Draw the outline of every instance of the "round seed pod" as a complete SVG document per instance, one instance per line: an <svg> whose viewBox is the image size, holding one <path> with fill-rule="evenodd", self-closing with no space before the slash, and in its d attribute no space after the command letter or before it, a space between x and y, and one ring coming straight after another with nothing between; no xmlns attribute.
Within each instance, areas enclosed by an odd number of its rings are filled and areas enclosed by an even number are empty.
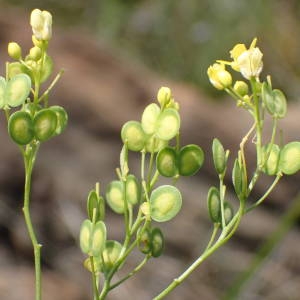
<svg viewBox="0 0 300 300"><path fill-rule="evenodd" d="M5 92L5 98L7 102L8 105L12 107L16 107L24 103L27 98L29 95L31 87L31 80L29 76L25 74L18 74L9 80L6 85Z"/></svg>
<svg viewBox="0 0 300 300"><path fill-rule="evenodd" d="M112 181L108 186L106 192L106 199L108 204L113 211L119 214L123 214L124 213L124 209L125 203L124 205L123 187L123 183L120 181Z"/></svg>
<svg viewBox="0 0 300 300"><path fill-rule="evenodd" d="M179 174L182 176L191 176L195 174L202 167L204 160L204 153L202 149L198 146L193 144L189 144L191 145L187 145L180 150L178 158L178 162Z"/></svg>
<svg viewBox="0 0 300 300"><path fill-rule="evenodd" d="M164 237L162 231L159 229L161 228L155 227L157 228L153 228L151 232L151 255L156 258L157 257L159 257L162 253L164 249Z"/></svg>
<svg viewBox="0 0 300 300"><path fill-rule="evenodd" d="M267 145L263 147L263 154L265 158L268 154L269 154L268 158L264 165L263 170L263 172L270 176L275 175L276 175L278 170L278 166L280 154L280 149L278 145L274 144L272 144L272 148L270 150L270 145Z"/></svg>
<svg viewBox="0 0 300 300"><path fill-rule="evenodd" d="M33 140L34 136L34 132L33 123L32 119L29 113L24 111L17 111L10 116L8 123L8 130L9 134L13 141L19 145L25 145L29 143Z"/></svg>
<svg viewBox="0 0 300 300"><path fill-rule="evenodd" d="M219 190L215 187L214 186L209 189L207 199L208 209L211 220L215 223L219 223L220 222L221 214L220 197Z"/></svg>
<svg viewBox="0 0 300 300"><path fill-rule="evenodd" d="M158 171L162 176L169 177L173 177L178 174L177 161L177 155L175 149L171 147L166 147L159 151L157 155L156 160L156 166Z"/></svg>
<svg viewBox="0 0 300 300"><path fill-rule="evenodd" d="M133 205L137 204L140 200L141 196L141 186L138 181L136 177L133 175L131 174L127 176L126 183L126 196L128 203L132 204Z"/></svg>
<svg viewBox="0 0 300 300"><path fill-rule="evenodd" d="M0 109L1 109L5 106L6 102L5 95L6 83L5 78L4 78L0 76Z"/></svg>
<svg viewBox="0 0 300 300"><path fill-rule="evenodd" d="M145 228L142 234L140 234L141 230L141 228L140 228L137 233L138 245L139 250L143 253L146 254L150 253L151 249L151 232L149 228Z"/></svg>
<svg viewBox="0 0 300 300"><path fill-rule="evenodd" d="M144 131L147 135L151 135L155 132L156 128L157 120L160 114L160 109L158 105L154 103L152 103L146 107L142 115L141 121L142 127Z"/></svg>
<svg viewBox="0 0 300 300"><path fill-rule="evenodd" d="M176 187L168 185L164 185L159 187L152 191L150 198L150 215L152 219L158 222L164 222L169 220L175 217L180 210L182 203L182 199L180 191Z"/></svg>
<svg viewBox="0 0 300 300"><path fill-rule="evenodd" d="M92 236L92 230L93 226L91 221L87 219L83 221L83 222L80 229L80 245L82 252L87 254L90 252L90 248Z"/></svg>
<svg viewBox="0 0 300 300"><path fill-rule="evenodd" d="M127 142L127 146L129 150L134 151L140 151L144 148L145 144L146 136L140 123L136 121L127 121L123 126L121 132L121 137L124 144Z"/></svg>
<svg viewBox="0 0 300 300"><path fill-rule="evenodd" d="M220 141L216 138L214 138L212 146L213 160L215 168L218 174L223 174L224 170L225 172L226 164L226 157L224 148Z"/></svg>
<svg viewBox="0 0 300 300"><path fill-rule="evenodd" d="M63 132L67 125L68 121L68 115L64 108L60 106L52 106L48 109L50 109L56 113L57 121L56 128L54 134L55 135L59 135Z"/></svg>
<svg viewBox="0 0 300 300"><path fill-rule="evenodd" d="M178 132L179 132L180 124L180 116L177 110L173 108L168 108L163 111L159 116L156 123L156 127L155 132L156 134L160 139L168 141L175 137Z"/></svg>
<svg viewBox="0 0 300 300"><path fill-rule="evenodd" d="M28 76L28 70L24 65L19 62L13 62L8 64L8 78L10 79L14 77L19 74L24 73L26 73Z"/></svg>
<svg viewBox="0 0 300 300"><path fill-rule="evenodd" d="M90 247L89 255L94 256L100 256L105 245L106 239L106 234L107 236L105 222L99 221L95 223L97 224L93 224L92 229L92 233Z"/></svg>
<svg viewBox="0 0 300 300"><path fill-rule="evenodd" d="M94 267L94 269L92 268L91 261L90 257L89 257L84 260L83 265L87 270L91 272L95 271L96 274L98 274L102 271L101 268L102 268L101 263L101 257L93 257Z"/></svg>
<svg viewBox="0 0 300 300"><path fill-rule="evenodd" d="M113 240L108 240L107 242L106 240L105 246L102 252L102 255L106 270L110 270L112 268L119 257L122 249L122 245L118 242Z"/></svg>
<svg viewBox="0 0 300 300"><path fill-rule="evenodd" d="M280 156L278 166L278 170L282 171L283 173L287 175L291 175L299 171L300 169L300 142L291 142L285 145L282 149L280 153Z"/></svg>
<svg viewBox="0 0 300 300"><path fill-rule="evenodd" d="M51 138L54 134L57 126L57 118L56 113L52 110L48 108L47 109L43 109L36 113L34 117L34 130L36 139L42 142L47 140Z"/></svg>

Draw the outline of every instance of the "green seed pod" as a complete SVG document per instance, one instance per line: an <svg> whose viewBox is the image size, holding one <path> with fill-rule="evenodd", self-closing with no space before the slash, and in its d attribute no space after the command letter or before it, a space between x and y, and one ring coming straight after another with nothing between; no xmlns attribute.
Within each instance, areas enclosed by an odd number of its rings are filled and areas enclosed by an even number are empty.
<svg viewBox="0 0 300 300"><path fill-rule="evenodd" d="M51 74L53 70L53 62L50 56L46 55L45 55L43 63L43 69L42 67L40 82L42 83L46 81L49 77ZM40 65L41 61L41 59L39 62Z"/></svg>
<svg viewBox="0 0 300 300"><path fill-rule="evenodd" d="M266 82L264 82L262 86L262 98L265 105L269 113L275 118L282 118L286 115L287 107L287 103L285 95L279 90L278 89L272 90L271 86Z"/></svg>
<svg viewBox="0 0 300 300"><path fill-rule="evenodd" d="M243 182L242 184L243 178L242 170L241 168L238 159L236 159L234 165L234 167L232 173L232 179L235 191L238 197L240 198L243 192Z"/></svg>
<svg viewBox="0 0 300 300"><path fill-rule="evenodd" d="M1 109L5 106L6 102L5 95L6 83L5 78L4 78L0 76L0 109Z"/></svg>
<svg viewBox="0 0 300 300"><path fill-rule="evenodd" d="M48 109L50 109L56 113L57 121L56 128L54 134L55 135L60 135L65 129L67 125L68 121L68 115L64 108L60 106L52 106Z"/></svg>
<svg viewBox="0 0 300 300"><path fill-rule="evenodd" d="M180 210L182 203L182 199L180 191L176 187L168 185L164 185L159 187L152 191L150 198L150 215L152 219L158 222L164 222L169 220L175 217Z"/></svg>
<svg viewBox="0 0 300 300"><path fill-rule="evenodd" d="M115 263L118 259L120 255L122 249L122 245L118 242L113 240L108 240L107 242L106 240L105 246L103 250L102 255L105 266L105 270L109 270L113 267Z"/></svg>
<svg viewBox="0 0 300 300"><path fill-rule="evenodd" d="M239 94L242 98L243 97L248 94L248 85L243 81L236 81L233 88L235 92Z"/></svg>
<svg viewBox="0 0 300 300"><path fill-rule="evenodd" d="M24 103L27 98L29 95L31 87L31 80L29 76L25 74L18 74L8 81L6 85L5 94L5 98L8 105L12 107L16 107Z"/></svg>
<svg viewBox="0 0 300 300"><path fill-rule="evenodd" d="M92 234L90 246L89 255L98 257L99 256L100 256L105 245L106 239L106 228L105 224L101 221L99 221L95 223L97 224L93 224L92 229Z"/></svg>
<svg viewBox="0 0 300 300"><path fill-rule="evenodd" d="M90 248L92 236L92 230L93 226L91 221L86 219L82 224L81 226L80 233L80 246L83 253L87 254L90 252Z"/></svg>
<svg viewBox="0 0 300 300"><path fill-rule="evenodd" d="M180 150L178 157L178 162L179 174L182 176L191 176L195 174L202 167L204 160L204 153L202 149L198 146L193 144L189 144L191 145L187 145Z"/></svg>
<svg viewBox="0 0 300 300"><path fill-rule="evenodd" d="M42 52L40 48L36 46L35 46L31 48L29 54L30 58L33 60L37 61L41 58Z"/></svg>
<svg viewBox="0 0 300 300"><path fill-rule="evenodd" d="M285 175L290 175L294 174L300 170L300 142L295 141L287 144L283 147L280 153L280 156L278 166L278 170L282 171Z"/></svg>
<svg viewBox="0 0 300 300"><path fill-rule="evenodd" d="M220 175L224 173L226 166L226 156L224 148L220 141L216 138L213 141L212 147L213 159L214 165L217 172Z"/></svg>
<svg viewBox="0 0 300 300"><path fill-rule="evenodd" d="M178 134L180 126L180 116L177 110L173 108L168 108L163 111L159 116L156 123L156 127L155 132L158 138L168 141L175 137Z"/></svg>
<svg viewBox="0 0 300 300"><path fill-rule="evenodd" d="M215 187L214 186L209 189L207 199L208 209L211 220L215 223L220 223L221 215L220 197L219 190Z"/></svg>
<svg viewBox="0 0 300 300"><path fill-rule="evenodd" d="M266 160L267 159L263 167L263 172L270 176L278 174L277 173L278 169L278 165L280 154L280 149L278 145L274 144L272 144L272 148L270 149L271 144L269 144L263 147L263 156Z"/></svg>
<svg viewBox="0 0 300 300"><path fill-rule="evenodd" d="M27 73L28 71L26 67L22 64L18 62L13 62L8 64L8 78L10 79L14 77L19 74L26 73L28 75Z"/></svg>
<svg viewBox="0 0 300 300"><path fill-rule="evenodd" d="M137 179L134 175L131 174L127 176L126 183L126 198L129 204L134 205L140 202L141 196L141 186Z"/></svg>
<svg viewBox="0 0 300 300"><path fill-rule="evenodd" d="M8 123L8 130L9 134L13 141L19 145L25 145L29 143L33 140L34 136L33 122L31 117L29 113L24 111L17 111L10 116Z"/></svg>
<svg viewBox="0 0 300 300"><path fill-rule="evenodd" d="M232 220L234 212L233 213L233 209L230 203L229 202L225 202L224 205L224 218L226 226L231 220Z"/></svg>
<svg viewBox="0 0 300 300"><path fill-rule="evenodd" d="M87 270L91 272L95 271L96 274L99 274L101 271L102 266L101 265L101 257L93 257L94 267L94 271L92 268L91 261L90 257L89 257L85 259L83 265Z"/></svg>
<svg viewBox="0 0 300 300"><path fill-rule="evenodd" d="M42 142L43 142L51 138L55 133L55 131L57 127L57 117L55 112L49 108L47 108L39 111L34 117L34 130L36 139Z"/></svg>
<svg viewBox="0 0 300 300"><path fill-rule="evenodd" d="M156 165L157 169L160 174L161 175L167 177L173 177L178 174L177 161L177 155L175 149L171 147L166 147L159 151L157 155L156 160Z"/></svg>
<svg viewBox="0 0 300 300"><path fill-rule="evenodd" d="M150 136L149 135L146 139L145 149L147 152L154 153L158 152L162 149L168 145L168 141L162 140L157 137L154 135Z"/></svg>
<svg viewBox="0 0 300 300"><path fill-rule="evenodd" d="M119 214L123 214L124 213L124 209L125 203L124 205L123 187L123 183L120 181L112 181L108 186L106 192L106 200L111 209L115 212Z"/></svg>
<svg viewBox="0 0 300 300"><path fill-rule="evenodd" d="M151 252L151 232L149 228L145 228L142 233L141 235L141 232L142 228L140 228L137 233L138 248L142 253L147 254Z"/></svg>
<svg viewBox="0 0 300 300"><path fill-rule="evenodd" d="M151 232L151 255L156 258L157 257L159 257L162 253L164 249L164 237L162 231L159 229L161 228L155 227L157 228L153 228Z"/></svg>
<svg viewBox="0 0 300 300"><path fill-rule="evenodd" d="M151 135L155 132L158 118L160 114L161 111L158 105L154 103L152 103L146 107L142 115L141 121L142 127L144 131L147 135Z"/></svg>
<svg viewBox="0 0 300 300"><path fill-rule="evenodd" d="M124 144L127 143L127 146L129 150L134 151L140 151L144 148L145 144L146 136L142 128L141 123L140 123L136 121L127 121L123 126L121 132L121 137Z"/></svg>
<svg viewBox="0 0 300 300"><path fill-rule="evenodd" d="M88 216L91 221L95 218L95 221L101 220L100 218L100 214L99 199L97 194L95 190L91 190L88 196L87 203L87 212ZM94 216L95 213L95 217Z"/></svg>

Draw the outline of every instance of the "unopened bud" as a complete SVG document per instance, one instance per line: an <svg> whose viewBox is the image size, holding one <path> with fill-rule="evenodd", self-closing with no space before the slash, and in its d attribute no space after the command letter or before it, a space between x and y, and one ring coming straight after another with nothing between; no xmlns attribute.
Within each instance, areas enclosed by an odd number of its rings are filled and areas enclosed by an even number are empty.
<svg viewBox="0 0 300 300"><path fill-rule="evenodd" d="M18 43L14 42L10 42L8 45L8 55L12 58L18 60L21 58L21 48Z"/></svg>
<svg viewBox="0 0 300 300"><path fill-rule="evenodd" d="M234 88L235 92L236 92L241 96L243 97L244 96L248 94L248 85L243 81L236 81L233 88Z"/></svg>
<svg viewBox="0 0 300 300"><path fill-rule="evenodd" d="M171 98L171 92L170 88L166 87L161 87L158 92L157 97L157 99L161 106L164 107L168 104Z"/></svg>

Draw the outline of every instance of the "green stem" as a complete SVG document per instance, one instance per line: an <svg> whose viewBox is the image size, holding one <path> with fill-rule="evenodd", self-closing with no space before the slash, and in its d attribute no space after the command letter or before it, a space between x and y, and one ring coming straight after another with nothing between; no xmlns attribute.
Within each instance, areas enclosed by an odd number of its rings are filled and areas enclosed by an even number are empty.
<svg viewBox="0 0 300 300"><path fill-rule="evenodd" d="M162 299L167 295L179 285L196 269L200 266L203 261L204 261L211 255L219 248L228 241L237 229L242 217L244 209L244 204L242 201L240 207L235 219L234 219L224 228L222 233L220 237L213 246L204 251L204 253L195 260L178 278L174 279L172 283L157 296L152 300L158 300ZM232 222L234 222L233 229L232 226Z"/></svg>
<svg viewBox="0 0 300 300"><path fill-rule="evenodd" d="M298 195L293 201L288 210L281 219L281 220L275 231L270 235L260 248L252 261L247 269L239 275L237 279L233 283L226 293L223 299L230 300L237 299L241 292L243 288L261 266L266 259L286 234L299 218L300 214L300 195Z"/></svg>
<svg viewBox="0 0 300 300"><path fill-rule="evenodd" d="M97 281L96 277L94 264L94 260L93 256L90 256L90 261L92 273L92 280L93 290L94 298L95 300L99 300L99 294L97 286Z"/></svg>
<svg viewBox="0 0 300 300"><path fill-rule="evenodd" d="M214 227L213 232L211 236L210 240L205 250L205 251L210 248L214 241L219 228L220 228L220 223L214 223Z"/></svg>
<svg viewBox="0 0 300 300"><path fill-rule="evenodd" d="M29 151L26 151L24 158L25 166L25 176L24 199L24 203L23 210L25 221L27 228L29 236L31 240L34 251L35 273L35 300L41 300L41 249L42 245L38 243L31 219L30 212L30 194L31 186L32 172L37 152L37 148L32 149L28 148Z"/></svg>

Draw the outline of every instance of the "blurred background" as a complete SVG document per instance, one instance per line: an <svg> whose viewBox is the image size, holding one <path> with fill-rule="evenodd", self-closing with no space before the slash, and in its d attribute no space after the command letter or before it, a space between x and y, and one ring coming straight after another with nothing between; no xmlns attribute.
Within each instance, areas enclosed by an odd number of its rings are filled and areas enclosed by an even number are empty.
<svg viewBox="0 0 300 300"><path fill-rule="evenodd" d="M251 124L245 114L221 92L211 88L205 70L217 59L229 59L229 51L237 42L249 45L254 37L258 37L258 44L264 55L264 76L272 74L273 86L284 89L290 103L289 117L279 125L284 131L283 142L299 139L300 49L300 2L296 0L235 1L199 0L72 0L66 1L52 0L36 1L0 0L0 57L4 73L4 64L7 59L6 50L8 41L16 41L27 49L31 48L29 18L31 10L37 8L49 10L54 18L53 36L49 51L54 60L56 69L65 68L65 74L53 92L50 103L64 106L69 113L70 123L66 132L41 147L34 175L32 195L32 212L40 240L43 245L44 299L64 299L84 300L91 299L89 275L82 267L83 256L76 245L79 227L85 216L85 203L87 194L97 181L101 181L102 191L108 182L114 179L121 145L119 134L122 124L131 119L139 119L145 105L155 99L157 89L164 84L171 87L175 98L181 105L183 143L197 143L208 152L205 168L193 179L183 179L179 184L184 196L184 208L176 219L163 226L167 241L165 256L156 260L136 277L114 292L108 299L151 299L189 264L206 245L212 228L207 215L206 194L209 187L218 182L212 168L210 148L213 137L218 137L235 155L241 138ZM299 175L284 179L264 205L245 217L235 237L213 256L167 299L222 299L242 271L248 268L258 250L277 228L281 218L294 202L299 189ZM21 213L23 185L23 169L21 157L16 146L8 140L4 116L1 116L0 135L2 154L0 168L0 299L15 300L33 300L33 277L32 252ZM299 209L295 208L290 231L283 233L279 244L253 278L244 287L237 299L299 299L300 269L300 237L297 222ZM118 215L108 214L110 239L122 239L122 224ZM269 183L264 179L257 187L251 200L259 198ZM139 254L129 260L128 266L134 266ZM251 163L253 152L250 144L248 151ZM137 162L133 157L132 164L136 168ZM230 173L227 180L230 188ZM229 198L233 198L229 187Z"/></svg>

